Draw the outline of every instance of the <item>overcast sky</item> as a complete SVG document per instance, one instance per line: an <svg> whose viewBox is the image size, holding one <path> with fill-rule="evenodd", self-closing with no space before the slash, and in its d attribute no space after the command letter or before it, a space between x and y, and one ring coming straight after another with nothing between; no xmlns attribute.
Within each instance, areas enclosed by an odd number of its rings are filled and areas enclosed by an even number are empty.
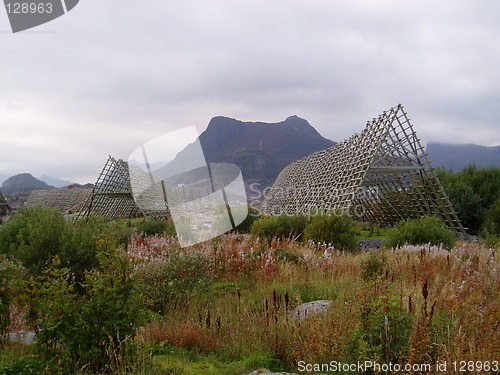
<svg viewBox="0 0 500 375"><path fill-rule="evenodd" d="M192 125L203 131L212 117L222 115L246 121L278 122L294 114L306 119L325 137L339 141L362 129L367 121L398 103L403 104L423 142L473 143L491 146L500 144L500 2L492 0L393 0L216 0L105 0L82 0L71 12L51 22L28 31L12 34L6 12L0 8L0 179L26 171L38 177L43 174L79 182L93 182L109 154L124 159L144 142L173 130Z"/></svg>

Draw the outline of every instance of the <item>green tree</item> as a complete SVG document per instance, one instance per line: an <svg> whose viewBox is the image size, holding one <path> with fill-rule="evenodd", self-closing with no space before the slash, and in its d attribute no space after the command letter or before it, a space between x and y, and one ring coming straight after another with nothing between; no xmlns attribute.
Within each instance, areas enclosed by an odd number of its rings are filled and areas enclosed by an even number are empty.
<svg viewBox="0 0 500 375"><path fill-rule="evenodd" d="M251 232L252 235L270 239L274 237L285 237L300 238L303 234L306 227L309 221L307 217L302 215L292 215L282 214L279 216L265 216L261 217L252 223Z"/></svg>
<svg viewBox="0 0 500 375"><path fill-rule="evenodd" d="M489 208L486 213L484 223L483 229L486 235L500 235L500 199L497 199Z"/></svg>
<svg viewBox="0 0 500 375"><path fill-rule="evenodd" d="M463 225L468 228L469 233L477 234L484 222L485 213L500 196L500 167L477 168L474 164L459 172L455 173L450 171L438 170L437 173Z"/></svg>
<svg viewBox="0 0 500 375"><path fill-rule="evenodd" d="M395 248L400 247L406 244L419 245L424 245L429 244L438 246L441 245L447 249L451 249L454 244L454 234L438 217L425 216L418 219L410 219L401 221L389 232L386 246L390 248Z"/></svg>
<svg viewBox="0 0 500 375"><path fill-rule="evenodd" d="M37 343L50 358L61 358L66 366L73 370L85 367L97 373L114 370L118 368L128 340L134 335L142 320L141 305L132 275L133 271L124 253L116 248L114 242L103 238L99 243L98 259L100 267L86 272L82 288L77 289L71 279L71 272L67 269L61 268L57 256L53 260L53 266L44 271L43 275L30 279L27 283L27 297L29 308L29 322L37 333Z"/></svg>
<svg viewBox="0 0 500 375"><path fill-rule="evenodd" d="M475 192L472 187L464 182L460 180L448 187L447 192L451 202L462 224L466 228L468 228L471 233L477 233L478 230L483 222L484 208L482 201L481 196Z"/></svg>
<svg viewBox="0 0 500 375"><path fill-rule="evenodd" d="M18 259L29 271L33 275L40 275L50 264L53 257L58 255L60 268L68 268L72 273L72 277L77 281L82 281L85 272L97 266L97 241L106 230L103 222L96 219L91 219L84 221L80 221L75 224L67 221L62 213L58 211L41 207L22 208L11 220L0 228L0 252L11 258Z"/></svg>
<svg viewBox="0 0 500 375"><path fill-rule="evenodd" d="M339 249L351 251L355 251L357 246L356 235L356 223L344 212L340 210L327 214L320 212L316 213L312 218L310 224L305 228L304 236L306 240L312 240L316 242L328 243Z"/></svg>

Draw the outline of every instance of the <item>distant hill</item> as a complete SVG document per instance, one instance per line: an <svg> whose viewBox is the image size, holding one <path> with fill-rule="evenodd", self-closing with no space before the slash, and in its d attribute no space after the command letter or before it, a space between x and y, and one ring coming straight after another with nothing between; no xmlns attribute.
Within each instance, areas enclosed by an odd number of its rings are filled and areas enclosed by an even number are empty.
<svg viewBox="0 0 500 375"><path fill-rule="evenodd" d="M462 145L439 143L429 143L426 148L426 151L434 167L442 167L456 171L460 171L474 162L478 167L495 166L500 166L500 146L489 147L472 144L460 144Z"/></svg>
<svg viewBox="0 0 500 375"><path fill-rule="evenodd" d="M63 180L55 178L46 175L42 175L44 176L40 177L40 180L50 185L57 187L57 188L64 187L66 186L75 184L74 182Z"/></svg>
<svg viewBox="0 0 500 375"><path fill-rule="evenodd" d="M1 189L4 194L12 195L22 193L26 193L30 192L34 190L46 190L54 188L54 186L49 185L44 182L37 179L28 173L23 173L9 178L3 182Z"/></svg>
<svg viewBox="0 0 500 375"><path fill-rule="evenodd" d="M253 122L243 122L235 119L224 117L214 117L209 123L207 129L198 137L208 163L231 163L239 166L247 186L253 183L260 183L260 190L271 185L283 168L290 163L317 151L334 146L334 142L323 137L305 120L296 116L292 116L281 122L275 123ZM157 171L161 174L170 174L174 171L186 168L193 160L193 147L191 143L181 151L172 162L165 167Z"/></svg>

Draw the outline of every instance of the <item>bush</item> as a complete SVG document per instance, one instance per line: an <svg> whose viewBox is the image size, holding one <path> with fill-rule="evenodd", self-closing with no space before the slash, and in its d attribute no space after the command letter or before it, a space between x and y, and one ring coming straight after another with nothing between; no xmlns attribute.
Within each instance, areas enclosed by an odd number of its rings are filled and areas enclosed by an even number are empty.
<svg viewBox="0 0 500 375"><path fill-rule="evenodd" d="M490 207L485 214L485 218L483 228L483 233L487 236L491 236L500 235L500 199L497 199Z"/></svg>
<svg viewBox="0 0 500 375"><path fill-rule="evenodd" d="M240 224L236 226L236 231L240 232L241 233L250 233L253 223L259 219L260 218L258 210L255 209L251 207L248 207L248 214L246 218Z"/></svg>
<svg viewBox="0 0 500 375"><path fill-rule="evenodd" d="M149 263L141 267L137 272L137 283L139 288L148 307L154 311L160 313L164 313L168 308L174 304L181 304L186 303L192 294L205 290L209 285L212 279L210 271L210 260L206 255L199 253L187 253L173 252L168 254L167 262L161 263Z"/></svg>
<svg viewBox="0 0 500 375"><path fill-rule="evenodd" d="M398 363L405 356L414 322L412 314L407 310L400 306L400 301L398 297L391 297L379 296L364 306L361 312L361 326L355 331L348 348L352 360L356 360L360 358L379 358L381 362L390 363Z"/></svg>
<svg viewBox="0 0 500 375"><path fill-rule="evenodd" d="M10 323L10 306L12 299L10 288L10 286L14 270L13 265L8 262L0 256L0 348L1 348Z"/></svg>
<svg viewBox="0 0 500 375"><path fill-rule="evenodd" d="M386 266L386 260L384 255L379 251L375 252L372 252L367 259L361 262L362 273L361 275L363 280L367 281L370 280L375 280L377 277L382 275L384 270Z"/></svg>
<svg viewBox="0 0 500 375"><path fill-rule="evenodd" d="M327 214L320 212L313 216L311 222L306 228L304 234L305 239L323 243L327 243L332 245L336 248L343 250L353 251L357 249L356 232L357 234L356 224L347 214L342 211L337 211Z"/></svg>
<svg viewBox="0 0 500 375"><path fill-rule="evenodd" d="M169 227L167 221L155 220L145 220L137 226L137 231L140 233L144 236L149 236L162 234L166 232Z"/></svg>
<svg viewBox="0 0 500 375"><path fill-rule="evenodd" d="M45 267L47 262L55 255L62 252L63 240L67 226L63 214L56 210L50 210L39 207L23 208L7 223L0 230L0 252L10 257L14 257L20 260L26 268L30 268L38 273Z"/></svg>
<svg viewBox="0 0 500 375"><path fill-rule="evenodd" d="M291 237L298 238L302 236L308 223L308 220L306 216L298 215L289 215L283 214L279 216L268 216L257 219L253 224L250 232L253 236L257 236L262 238L271 239L274 237Z"/></svg>
<svg viewBox="0 0 500 375"><path fill-rule="evenodd" d="M29 271L33 275L39 275L49 266L53 256L58 256L60 261L60 267L65 267L69 269L77 281L81 281L85 271L89 270L98 265L97 255L97 242L99 238L105 231L105 227L102 221L95 219L80 221L75 224L67 221L62 213L58 211L41 207L22 208L11 220L0 228L0 252L12 258L18 259Z"/></svg>
<svg viewBox="0 0 500 375"><path fill-rule="evenodd" d="M441 245L447 249L451 249L454 244L454 233L446 227L446 225L437 217L426 216L418 219L410 219L401 221L389 232L386 246L390 248L395 248L400 247L406 244L419 245L424 245L429 244L438 246Z"/></svg>
<svg viewBox="0 0 500 375"><path fill-rule="evenodd" d="M99 246L99 268L85 273L84 283L78 291L72 283L69 270L57 267L46 270L43 275L28 281L29 323L37 333L37 343L50 358L62 358L63 363L75 370L84 366L97 373L105 369L112 370L117 368L126 347L126 342L133 336L141 321L142 316L132 275L132 268L124 254L114 248L112 242L101 240ZM54 260L54 265L58 266L57 256Z"/></svg>
<svg viewBox="0 0 500 375"><path fill-rule="evenodd" d="M258 219L252 224L250 233L253 236L270 239L277 235L278 221L276 216L266 216Z"/></svg>

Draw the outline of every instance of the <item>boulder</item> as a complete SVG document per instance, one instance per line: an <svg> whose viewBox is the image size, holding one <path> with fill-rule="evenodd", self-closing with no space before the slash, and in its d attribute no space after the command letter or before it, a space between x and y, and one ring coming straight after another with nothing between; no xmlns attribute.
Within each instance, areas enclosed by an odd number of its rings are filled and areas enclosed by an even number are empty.
<svg viewBox="0 0 500 375"><path fill-rule="evenodd" d="M328 309L332 301L328 300L317 300L319 301L314 301L302 304L297 307L291 312L292 320L297 321L302 321L306 320L310 316L325 313Z"/></svg>
<svg viewBox="0 0 500 375"><path fill-rule="evenodd" d="M35 332L33 331L16 331L18 332L13 332L9 333L9 337L10 341L20 343L27 345L32 344L35 339Z"/></svg>

